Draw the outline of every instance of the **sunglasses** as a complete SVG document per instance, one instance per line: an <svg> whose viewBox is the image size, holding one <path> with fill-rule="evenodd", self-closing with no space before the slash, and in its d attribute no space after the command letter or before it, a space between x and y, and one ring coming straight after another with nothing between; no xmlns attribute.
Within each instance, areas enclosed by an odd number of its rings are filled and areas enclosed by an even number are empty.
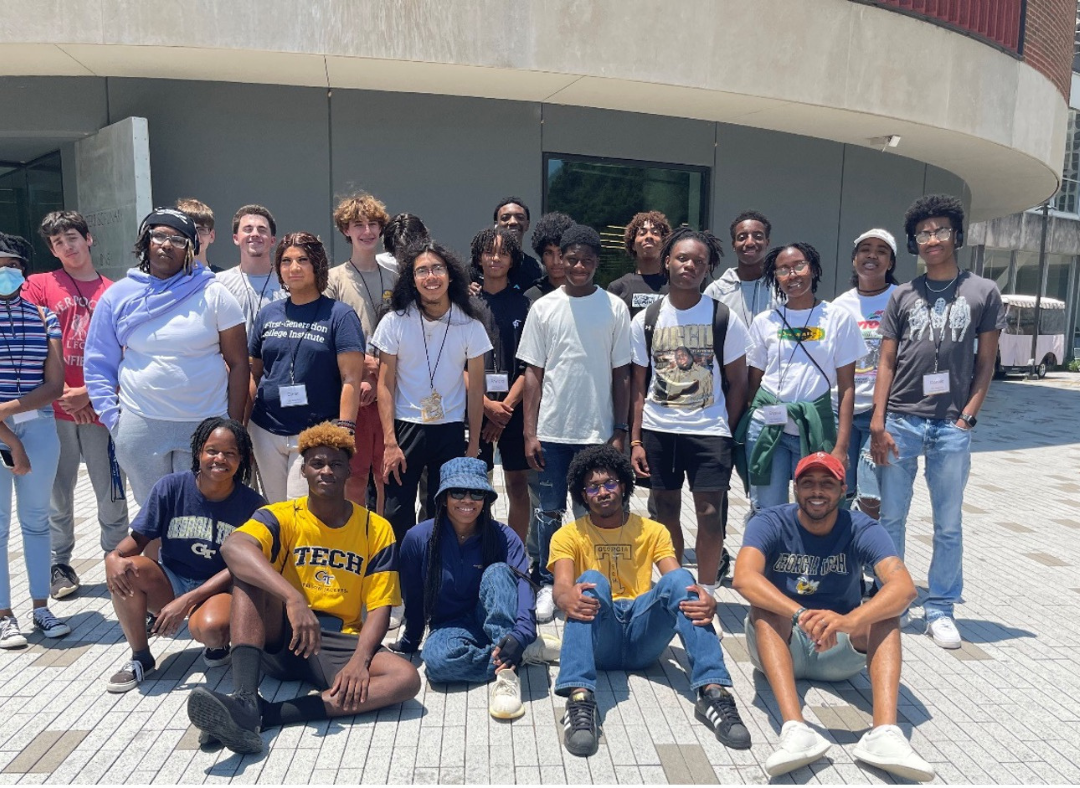
<svg viewBox="0 0 1080 788"><path fill-rule="evenodd" d="M603 490L609 493L614 493L618 491L620 482L617 480L609 480L598 484L592 484L586 485L584 489L587 495L591 497L597 496Z"/></svg>
<svg viewBox="0 0 1080 788"><path fill-rule="evenodd" d="M473 501L482 501L486 499L487 493L481 490L452 489L448 493L449 497L455 500L463 500L467 497Z"/></svg>

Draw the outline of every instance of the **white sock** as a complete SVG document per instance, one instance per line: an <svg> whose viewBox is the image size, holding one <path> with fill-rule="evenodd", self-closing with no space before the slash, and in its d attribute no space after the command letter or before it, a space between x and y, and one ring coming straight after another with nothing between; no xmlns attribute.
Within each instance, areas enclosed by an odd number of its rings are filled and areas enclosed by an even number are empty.
<svg viewBox="0 0 1080 788"><path fill-rule="evenodd" d="M705 589L710 596L714 596L717 588L717 584L711 584L699 583L700 586Z"/></svg>

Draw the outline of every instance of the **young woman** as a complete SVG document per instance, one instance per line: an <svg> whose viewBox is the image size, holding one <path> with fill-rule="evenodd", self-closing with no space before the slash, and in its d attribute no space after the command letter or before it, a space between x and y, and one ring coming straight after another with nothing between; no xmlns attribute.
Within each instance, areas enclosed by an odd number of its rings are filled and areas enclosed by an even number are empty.
<svg viewBox="0 0 1080 788"><path fill-rule="evenodd" d="M891 233L882 229L870 229L855 240L852 255L852 289L838 296L833 302L836 307L846 309L858 323L869 352L857 361L855 370L854 411L848 455L847 478L847 505L857 498L859 509L873 519L878 519L880 510L880 490L879 471L870 457L870 423L873 413L873 397L881 344L880 322L897 283L893 273L896 265L896 242ZM838 412L837 394L834 388L833 404L834 412Z"/></svg>
<svg viewBox="0 0 1080 788"><path fill-rule="evenodd" d="M133 690L156 665L149 649L146 612L157 614L153 634L173 636L187 618L191 636L205 646L204 659L210 668L229 662L229 626L231 603L231 577L220 554L220 545L232 531L245 523L267 501L249 487L252 455L249 434L238 421L213 416L200 423L191 439L192 469L170 474L156 482L146 503L132 523L132 533L105 557L106 580L117 616L133 655L108 682L107 691L117 693ZM141 554L154 539L161 539L159 563Z"/></svg>
<svg viewBox="0 0 1080 788"><path fill-rule="evenodd" d="M28 643L11 608L8 542L14 485L17 514L22 529L24 554L33 609L33 626L47 637L59 637L69 633L71 627L55 618L47 607L50 585L50 556L49 503L60 451L51 403L62 394L64 377L60 326L53 312L22 299L21 291L32 248L24 238L0 233L0 450L4 459L0 466L0 648L18 648Z"/></svg>
<svg viewBox="0 0 1080 788"><path fill-rule="evenodd" d="M251 373L257 390L250 421L251 437L263 489L270 504L307 495L307 485L299 471L301 460L296 440L301 432L311 426L336 419L338 424L354 431L364 373L364 336L357 312L346 304L321 294L328 284L329 263L322 243L311 233L299 232L285 235L275 251L274 269L283 289L288 290L289 297L264 306L257 315L249 342Z"/></svg>
<svg viewBox="0 0 1080 788"><path fill-rule="evenodd" d="M170 208L157 208L143 220L134 249L139 264L101 296L88 332L84 360L85 381L92 405L114 440L116 457L128 476L136 502L144 504L154 483L167 474L184 470L191 466L190 441L192 433L205 417L226 415L243 420L250 378L244 315L235 297L204 267L194 262L200 246L195 224L187 215Z"/></svg>
<svg viewBox="0 0 1080 788"><path fill-rule="evenodd" d="M409 246L401 258L401 270L391 298L391 310L380 322L370 343L379 351L381 364L377 398L384 437L385 516L393 525L399 544L416 521L416 495L422 470L428 468L428 490L439 489L439 470L445 462L464 453L471 457L478 456L483 416L484 355L493 348L480 317L484 307L468 297L469 278L464 266L447 249L430 240ZM434 511L429 491L426 511ZM469 430L467 448L465 436L466 416Z"/></svg>
<svg viewBox="0 0 1080 788"><path fill-rule="evenodd" d="M507 526L491 518L491 503L497 498L482 460L462 457L442 465L434 517L409 530L401 546L399 567L405 610L405 631L393 649L406 654L418 650L426 626L429 630L422 653L429 682L488 682L494 677L489 709L492 717L511 720L524 714L517 669L522 662L543 662L557 659L561 643L550 636L537 637L534 610L535 600L527 575L528 565L522 540Z"/></svg>
<svg viewBox="0 0 1080 788"><path fill-rule="evenodd" d="M826 450L846 464L853 411L855 361L867 353L858 325L848 312L815 297L822 272L819 255L811 245L802 242L772 249L765 259L765 279L779 305L757 316L750 329L750 347L747 354L750 408L740 423L735 442L745 441L745 453L751 501L754 511L788 502L790 482L799 459L812 452ZM838 418L833 415L830 389L837 386Z"/></svg>

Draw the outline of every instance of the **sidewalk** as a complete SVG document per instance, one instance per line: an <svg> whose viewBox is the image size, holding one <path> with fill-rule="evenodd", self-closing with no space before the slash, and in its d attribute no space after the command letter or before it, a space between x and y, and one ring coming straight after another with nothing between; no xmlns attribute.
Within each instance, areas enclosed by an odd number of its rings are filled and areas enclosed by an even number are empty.
<svg viewBox="0 0 1080 788"><path fill-rule="evenodd" d="M748 664L742 625L747 606L728 586L718 591L725 653L739 707L755 741L750 751L728 751L694 717L685 655L677 638L647 674L602 673L599 692L604 734L598 755L585 760L570 755L561 747L561 700L550 692L558 668L529 666L521 673L526 716L508 725L488 718L486 685L424 685L419 696L398 709L263 734L270 747L258 757L201 751L184 710L189 689L204 684L231 690L228 668L207 669L185 628L177 638L150 641L160 667L139 689L123 695L106 694L105 683L129 655L105 589L92 492L84 474L77 489L78 541L74 565L84 584L77 598L51 603L51 610L71 624L72 634L45 647L36 633L22 651L0 652L0 783L289 783L548 783L766 783L763 763L778 741L779 714L766 680ZM1041 382L995 381L975 432L972 471L965 502L965 603L956 610L965 646L956 652L939 649L922 632L921 618L905 630L900 726L945 783L1080 783L1080 641L1077 624L1080 595L1080 477L1080 376L1058 373ZM779 779L777 783L891 783L890 775L854 763L850 752L870 720L869 681L865 674L834 686L800 681L808 721L836 743L827 759ZM908 567L923 594L930 549L929 503L920 475L908 525ZM8 546L15 614L29 626L30 605L17 523ZM734 491L728 548L736 553L746 498ZM302 687L267 679L261 691L269 698L295 696ZM684 522L693 521L689 493L685 492ZM634 508L644 514L644 497L639 495ZM558 633L559 620L541 630Z"/></svg>

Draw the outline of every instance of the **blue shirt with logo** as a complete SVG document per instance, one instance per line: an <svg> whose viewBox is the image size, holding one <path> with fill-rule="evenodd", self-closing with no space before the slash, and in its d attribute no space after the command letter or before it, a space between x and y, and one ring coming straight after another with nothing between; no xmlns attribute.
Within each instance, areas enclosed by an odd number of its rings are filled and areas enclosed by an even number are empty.
<svg viewBox="0 0 1080 788"><path fill-rule="evenodd" d="M227 536L250 519L254 511L267 504L263 497L246 485L236 483L233 492L222 501L210 501L198 489L194 472L184 471L166 475L155 484L146 503L132 523L131 530L150 539L161 538L160 562L180 577L204 582L227 567L220 553L220 546Z"/></svg>

